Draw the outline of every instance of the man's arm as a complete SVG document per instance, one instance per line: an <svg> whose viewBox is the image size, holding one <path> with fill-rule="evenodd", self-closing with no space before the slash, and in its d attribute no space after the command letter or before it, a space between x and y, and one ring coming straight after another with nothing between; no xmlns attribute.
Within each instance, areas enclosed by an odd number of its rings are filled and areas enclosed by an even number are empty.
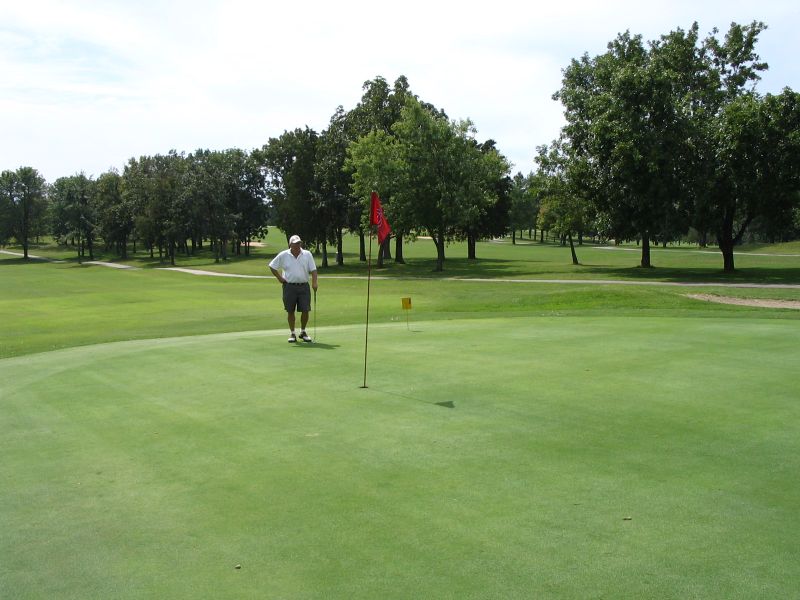
<svg viewBox="0 0 800 600"><path fill-rule="evenodd" d="M280 273L280 272L271 266L270 265L270 270L272 273L281 284L286 283L286 281Z"/></svg>
<svg viewBox="0 0 800 600"><path fill-rule="evenodd" d="M312 280L312 286L315 291L318 289L317 276L318 275L317 270L315 270L311 272Z"/></svg>

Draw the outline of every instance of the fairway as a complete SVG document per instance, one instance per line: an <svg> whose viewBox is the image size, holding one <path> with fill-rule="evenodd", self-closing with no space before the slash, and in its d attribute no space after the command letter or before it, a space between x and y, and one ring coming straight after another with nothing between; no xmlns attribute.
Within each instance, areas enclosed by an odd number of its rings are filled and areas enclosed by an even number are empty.
<svg viewBox="0 0 800 600"><path fill-rule="evenodd" d="M368 388L363 390L364 325L320 326L317 344L288 346L284 328L93 344L0 360L0 482L0 597L19 598L724 598L791 597L799 585L800 409L797 399L799 319L763 317L751 309L697 306L703 317L683 314L690 301L677 298L675 315L654 310L635 316L533 314L504 318L466 318L385 320L370 326Z"/></svg>

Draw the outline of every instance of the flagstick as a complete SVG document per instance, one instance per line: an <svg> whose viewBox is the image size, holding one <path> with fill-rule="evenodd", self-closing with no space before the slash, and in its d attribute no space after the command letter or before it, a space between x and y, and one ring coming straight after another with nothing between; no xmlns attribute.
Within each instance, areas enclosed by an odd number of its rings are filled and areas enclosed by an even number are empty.
<svg viewBox="0 0 800 600"><path fill-rule="evenodd" d="M369 232L369 242L368 265L368 290L366 308L365 346L364 373L363 385L360 387L363 389L367 388L367 364L368 342L369 309L370 295L371 271L371 260L372 238L372 228L370 225Z"/></svg>

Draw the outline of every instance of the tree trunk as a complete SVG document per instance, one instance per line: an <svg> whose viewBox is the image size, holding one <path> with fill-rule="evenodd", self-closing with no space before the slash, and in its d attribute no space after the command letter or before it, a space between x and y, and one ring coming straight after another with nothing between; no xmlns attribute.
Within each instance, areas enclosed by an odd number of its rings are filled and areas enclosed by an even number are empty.
<svg viewBox="0 0 800 600"><path fill-rule="evenodd" d="M383 268L384 264L384 257L385 255L383 250L383 246L388 242L388 238L384 240L384 243L379 245L377 251L377 259L376 268Z"/></svg>
<svg viewBox="0 0 800 600"><path fill-rule="evenodd" d="M571 233L566 237L568 237L572 258L572 264L574 265L578 265L580 264L577 257Z"/></svg>
<svg viewBox="0 0 800 600"><path fill-rule="evenodd" d="M651 268L650 251L650 246L649 233L645 232L642 234L641 243L642 250L641 255L641 260L640 267Z"/></svg>
<svg viewBox="0 0 800 600"><path fill-rule="evenodd" d="M328 265L328 261L327 244L323 243L322 245L321 243L322 255L322 265L320 265L324 268L326 268L330 265Z"/></svg>
<svg viewBox="0 0 800 600"><path fill-rule="evenodd" d="M732 242L728 243L729 242L720 242L719 246L721 252L723 256L723 266L724 272L728 273L732 273L735 271L734 256L733 246Z"/></svg>
<svg viewBox="0 0 800 600"><path fill-rule="evenodd" d="M436 272L442 272L445 258L445 252L444 233L437 233L434 237L434 241L436 246L437 252Z"/></svg>
<svg viewBox="0 0 800 600"><path fill-rule="evenodd" d="M474 235L469 232L467 237L468 253L468 260L476 260L476 240Z"/></svg>
<svg viewBox="0 0 800 600"><path fill-rule="evenodd" d="M366 249L365 238L363 229L359 229L359 260L363 262L367 261Z"/></svg>
<svg viewBox="0 0 800 600"><path fill-rule="evenodd" d="M512 245L515 245L516 243L516 230L514 229L512 229Z"/></svg>
<svg viewBox="0 0 800 600"><path fill-rule="evenodd" d="M336 260L336 264L340 266L344 265L343 254L343 240L342 227L338 227L336 233L336 241L337 247Z"/></svg>
<svg viewBox="0 0 800 600"><path fill-rule="evenodd" d="M718 231L717 239L720 250L723 256L723 268L725 273L731 273L735 271L733 247L735 243L733 233L733 210L726 210L723 216L720 233Z"/></svg>
<svg viewBox="0 0 800 600"><path fill-rule="evenodd" d="M403 253L403 239L401 234L397 234L395 238L395 264L405 264Z"/></svg>

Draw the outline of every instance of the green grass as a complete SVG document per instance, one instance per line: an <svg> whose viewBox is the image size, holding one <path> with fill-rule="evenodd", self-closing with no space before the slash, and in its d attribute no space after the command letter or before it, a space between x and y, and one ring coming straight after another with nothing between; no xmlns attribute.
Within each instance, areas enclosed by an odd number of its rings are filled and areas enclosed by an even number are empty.
<svg viewBox="0 0 800 600"><path fill-rule="evenodd" d="M285 324L277 283L272 279L245 279L197 276L155 269L121 270L97 266L37 262L26 264L19 260L0 258L0 271L5 291L0 297L0 358L101 342L279 328ZM376 273L372 286L371 318L377 323L405 318L399 298L411 295L413 303L412 319L436 320L454 318L511 315L624 315L660 314L667 309L672 314L696 316L758 314L767 318L800 319L800 311L766 311L762 309L707 304L686 298L687 293L706 292L747 297L797 299L797 290L760 290L706 287L696 288L578 284L565 285L529 282L487 282L395 277L395 268ZM321 275L318 299L319 325L355 324L365 321L366 280L345 278L333 268ZM482 276L492 275L484 269Z"/></svg>
<svg viewBox="0 0 800 600"><path fill-rule="evenodd" d="M477 266L457 257L462 247L451 247L445 276L500 279L493 282L434 278L430 253L422 241L408 248L409 265L384 268L372 282L367 390L363 389L365 280L341 277L364 274L356 259L323 272L318 300L318 344L288 346L284 320L274 280L200 277L147 267L129 272L74 263L23 262L0 254L0 598L20 598L768 598L791 597L800 584L797 557L800 450L800 405L797 401L799 311L720 305L686 299L686 292L797 299L797 289L722 288L717 283L800 280L800 258L750 255L753 265L726 279L704 254L659 248L655 270L637 270L635 252L583 248L584 267L571 268L568 248L482 243ZM506 282L501 279L621 279L639 283L677 280L683 269L710 287ZM180 265L262 275L271 246L249 259L216 266L206 255ZM414 301L408 326L399 300L406 295Z"/></svg>
<svg viewBox="0 0 800 600"><path fill-rule="evenodd" d="M401 322L373 327L367 390L362 389L362 327L324 328L317 346L286 347L283 330L179 338L78 348L0 361L3 390L2 530L0 578L7 596L27 598L244 597L476 597L748 598L790 596L800 579L796 557L800 414L795 392L797 321L660 318L525 317L416 323L410 332ZM304 373L299 384L293 369L300 364Z"/></svg>

